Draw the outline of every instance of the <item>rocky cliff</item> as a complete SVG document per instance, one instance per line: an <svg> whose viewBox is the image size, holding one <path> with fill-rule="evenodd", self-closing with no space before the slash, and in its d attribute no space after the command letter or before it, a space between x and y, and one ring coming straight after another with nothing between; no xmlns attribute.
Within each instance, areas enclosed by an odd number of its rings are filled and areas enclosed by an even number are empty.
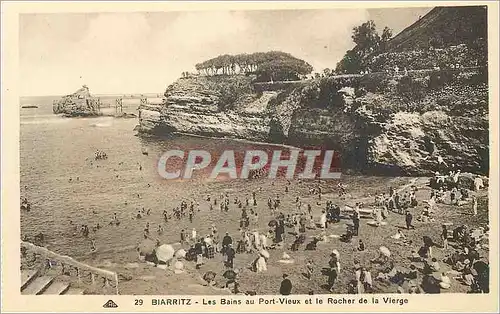
<svg viewBox="0 0 500 314"><path fill-rule="evenodd" d="M226 94L234 91L222 91L220 86L236 86L239 91L251 86L251 79L245 76L207 77L197 77L180 79L168 87L165 93L165 102L161 105L149 105L141 106L139 117L140 121L140 131L147 133L170 133L174 132L205 136L239 138L260 141L268 141L269 139L271 117L266 112L268 101L276 96L276 92L252 93L243 93L241 97ZM229 96L234 97L235 109L222 109L224 99Z"/></svg>
<svg viewBox="0 0 500 314"><path fill-rule="evenodd" d="M62 97L59 101L54 101L53 106L53 112L56 114L62 114L66 116L74 117L81 116L97 116L101 114L99 109L100 103L99 99L91 95L88 87L85 85L74 93Z"/></svg>
<svg viewBox="0 0 500 314"><path fill-rule="evenodd" d="M459 33L462 25L486 23L484 9L471 6L470 16L455 8L437 8L418 21L418 25L409 28L394 38L393 50L373 55L371 61L374 69L381 69L378 73L324 77L307 81L283 83L253 84L251 76L226 76L181 78L166 89L164 104L141 106L139 131L143 133L163 134L176 132L219 137L226 137L289 144L302 147L313 147L333 148L341 153L343 167L385 174L402 174L417 175L428 174L438 169L437 158L441 157L450 166L454 165L465 171L484 173L489 171L489 140L487 63L485 43L476 41L462 44L453 42L446 46L447 35L438 36L433 26L455 16L460 17L461 23L450 22L455 31L447 29L447 33ZM427 40L431 37L439 38L440 48L411 46L407 42ZM397 73L386 71L396 64L401 68L408 59L414 67Z"/></svg>

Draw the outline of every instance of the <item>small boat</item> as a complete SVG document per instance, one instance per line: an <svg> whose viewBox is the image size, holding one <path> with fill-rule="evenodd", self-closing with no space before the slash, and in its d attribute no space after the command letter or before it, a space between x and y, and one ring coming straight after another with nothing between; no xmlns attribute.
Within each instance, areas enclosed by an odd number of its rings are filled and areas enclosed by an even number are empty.
<svg viewBox="0 0 500 314"><path fill-rule="evenodd" d="M39 107L35 105L25 105L23 106L22 107L22 108L27 109L34 109Z"/></svg>

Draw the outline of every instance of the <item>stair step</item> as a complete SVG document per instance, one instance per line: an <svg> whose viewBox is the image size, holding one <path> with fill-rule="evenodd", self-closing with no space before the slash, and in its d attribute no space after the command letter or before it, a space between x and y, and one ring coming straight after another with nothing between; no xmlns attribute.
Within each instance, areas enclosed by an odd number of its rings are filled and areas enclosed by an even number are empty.
<svg viewBox="0 0 500 314"><path fill-rule="evenodd" d="M83 295L85 290L84 289L76 288L70 288L63 294L66 295Z"/></svg>
<svg viewBox="0 0 500 314"><path fill-rule="evenodd" d="M69 283L63 282L54 282L41 294L46 295L58 295L62 294L68 290L69 288Z"/></svg>
<svg viewBox="0 0 500 314"><path fill-rule="evenodd" d="M41 294L44 290L48 288L48 287L54 279L54 277L48 276L43 276L37 278L26 287L22 292L23 295L36 295Z"/></svg>
<svg viewBox="0 0 500 314"><path fill-rule="evenodd" d="M23 290L35 279L39 272L39 269L34 269L36 270L22 270L21 273L21 291Z"/></svg>

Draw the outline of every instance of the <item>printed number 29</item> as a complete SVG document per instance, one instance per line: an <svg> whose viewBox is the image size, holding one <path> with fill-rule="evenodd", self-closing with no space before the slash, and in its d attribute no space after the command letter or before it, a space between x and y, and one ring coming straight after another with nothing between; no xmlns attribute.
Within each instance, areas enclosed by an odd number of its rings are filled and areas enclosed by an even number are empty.
<svg viewBox="0 0 500 314"><path fill-rule="evenodd" d="M135 305L143 305L143 300L141 299L135 299Z"/></svg>

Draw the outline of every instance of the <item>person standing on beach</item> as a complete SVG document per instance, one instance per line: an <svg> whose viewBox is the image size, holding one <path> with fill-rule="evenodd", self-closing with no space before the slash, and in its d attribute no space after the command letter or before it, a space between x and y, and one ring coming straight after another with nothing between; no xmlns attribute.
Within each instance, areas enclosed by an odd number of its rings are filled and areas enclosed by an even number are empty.
<svg viewBox="0 0 500 314"><path fill-rule="evenodd" d="M409 212L411 211L406 211L405 217L406 227L409 231L410 228L414 229L416 228L412 225L412 221L413 217L411 213Z"/></svg>
<svg viewBox="0 0 500 314"><path fill-rule="evenodd" d="M91 251L94 252L96 251L96 241L97 240L93 239L91 241Z"/></svg>
<svg viewBox="0 0 500 314"><path fill-rule="evenodd" d="M352 219L354 227L354 236L358 236L359 234L360 219L359 216L358 212L355 211L352 216Z"/></svg>
<svg viewBox="0 0 500 314"><path fill-rule="evenodd" d="M307 279L311 280L314 270L314 265L313 260L308 260L306 264L306 275Z"/></svg>
<svg viewBox="0 0 500 314"><path fill-rule="evenodd" d="M229 244L225 252L227 261L225 266L232 269L234 266L234 258L236 253L234 249L233 248L232 244Z"/></svg>
<svg viewBox="0 0 500 314"><path fill-rule="evenodd" d="M196 259L196 269L200 269L203 263L203 252L202 241L200 238L196 243L194 249L195 247Z"/></svg>
<svg viewBox="0 0 500 314"><path fill-rule="evenodd" d="M195 228L193 228L192 231L191 239L194 241L196 241L197 236L197 232Z"/></svg>
<svg viewBox="0 0 500 314"><path fill-rule="evenodd" d="M185 231L185 229L182 229L180 233L180 243L183 244L188 242L187 239L187 235Z"/></svg>
<svg viewBox="0 0 500 314"><path fill-rule="evenodd" d="M443 243L443 249L446 250L448 249L448 232L447 227L448 226L444 225L442 227L442 233L441 235Z"/></svg>
<svg viewBox="0 0 500 314"><path fill-rule="evenodd" d="M223 254L225 254L230 244L231 245L233 242L233 240L227 231L224 237L223 236L222 245L222 250Z"/></svg>
<svg viewBox="0 0 500 314"><path fill-rule="evenodd" d="M472 197L472 204L473 216L476 216L477 215L478 205L477 197L478 196L474 195Z"/></svg>

